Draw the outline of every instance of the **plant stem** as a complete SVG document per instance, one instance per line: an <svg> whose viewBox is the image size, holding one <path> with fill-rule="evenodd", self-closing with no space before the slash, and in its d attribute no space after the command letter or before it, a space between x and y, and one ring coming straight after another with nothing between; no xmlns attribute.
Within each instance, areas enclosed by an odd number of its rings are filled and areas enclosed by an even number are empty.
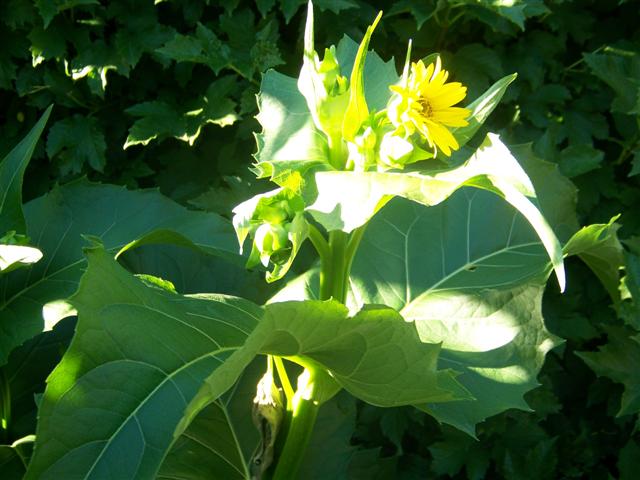
<svg viewBox="0 0 640 480"><path fill-rule="evenodd" d="M8 441L8 431L11 418L11 400L10 385L4 369L0 368L0 425L1 439L4 444Z"/></svg>
<svg viewBox="0 0 640 480"><path fill-rule="evenodd" d="M298 379L298 388L292 402L291 422L290 422L286 440L273 475L273 480L290 480L295 478L304 457L304 453L312 434L320 405L314 398L315 388L313 369L305 369Z"/></svg>
<svg viewBox="0 0 640 480"><path fill-rule="evenodd" d="M340 134L338 134L333 138L329 136L327 138L329 150L329 163L337 170L344 170L345 168L347 158L346 151L344 143Z"/></svg>
<svg viewBox="0 0 640 480"><path fill-rule="evenodd" d="M273 356L273 361L276 367L280 381L288 403L292 401L295 392L294 391L289 380L282 358L278 356Z"/></svg>
<svg viewBox="0 0 640 480"><path fill-rule="evenodd" d="M282 431L286 436L280 447L276 447L277 455L277 462L271 478L275 480L288 480L296 478L297 472L304 458L305 451L312 434L320 405L317 399L322 397L315 382L317 374L314 368L308 366L298 379L297 389L291 400L288 396L287 406L288 414L284 422ZM346 300L351 264L365 229L365 225L348 234L341 231L330 231L328 242L321 232L310 225L310 239L318 252L321 260L320 285L320 300L332 299L344 304ZM284 367L278 363L281 359L275 358L275 364L279 374ZM284 385L285 391L291 388Z"/></svg>
<svg viewBox="0 0 640 480"><path fill-rule="evenodd" d="M320 258L323 263L328 260L331 254L329 245L321 232L313 225L309 223L309 238L318 253Z"/></svg>
<svg viewBox="0 0 640 480"><path fill-rule="evenodd" d="M332 269L330 297L323 298L321 294L321 300L325 300L331 297L335 300L344 304L346 300L346 286L348 282L346 276L348 276L347 267L348 260L346 257L347 248L349 237L346 233L339 231L332 231L329 235L329 243L332 254L331 263Z"/></svg>

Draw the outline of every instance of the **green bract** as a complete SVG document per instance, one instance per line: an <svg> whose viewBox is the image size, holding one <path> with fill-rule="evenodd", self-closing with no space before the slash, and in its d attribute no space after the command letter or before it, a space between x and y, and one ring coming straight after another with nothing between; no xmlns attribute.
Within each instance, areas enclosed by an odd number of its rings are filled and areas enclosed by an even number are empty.
<svg viewBox="0 0 640 480"><path fill-rule="evenodd" d="M260 263L265 267L272 265L273 269L266 274L267 281L271 282L279 279L287 273L301 245L308 236L308 227L303 215L304 204L301 197L288 189L280 188L270 192L258 195L234 208L233 222L241 248L246 238L250 235L253 239L252 248L246 266L250 268Z"/></svg>

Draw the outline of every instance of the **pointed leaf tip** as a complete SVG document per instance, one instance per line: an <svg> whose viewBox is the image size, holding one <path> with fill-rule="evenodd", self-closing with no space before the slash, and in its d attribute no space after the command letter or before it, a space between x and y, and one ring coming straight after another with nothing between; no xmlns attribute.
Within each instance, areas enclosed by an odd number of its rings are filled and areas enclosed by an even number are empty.
<svg viewBox="0 0 640 480"><path fill-rule="evenodd" d="M364 91L364 66L370 39L384 12L380 11L372 24L368 27L364 37L358 49L354 63L352 73L350 79L350 92L349 103L345 115L343 123L343 137L347 140L353 140L364 120L368 117L369 113Z"/></svg>

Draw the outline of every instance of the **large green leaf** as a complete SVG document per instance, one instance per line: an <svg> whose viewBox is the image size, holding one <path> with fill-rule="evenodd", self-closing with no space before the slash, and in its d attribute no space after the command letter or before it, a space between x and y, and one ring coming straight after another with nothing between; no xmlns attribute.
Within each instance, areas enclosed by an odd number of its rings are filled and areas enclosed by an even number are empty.
<svg viewBox="0 0 640 480"><path fill-rule="evenodd" d="M0 278L0 326L3 332L0 342L0 364L4 363L10 351L61 318L50 309L42 310L45 304L66 299L75 291L85 264L81 249L83 242L81 235L92 235L101 237L107 248L115 253L136 238L141 245L153 241L158 242L186 244L213 254L224 254L228 259L238 258L236 240L230 223L215 214L189 211L154 191L129 191L122 187L92 184L82 181L54 189L49 194L26 204L27 231L35 246L43 252L45 259L27 271L17 271Z"/></svg>
<svg viewBox="0 0 640 480"><path fill-rule="evenodd" d="M8 231L13 230L23 234L25 230L25 222L22 207L22 188L24 172L51 112L51 105L44 113L36 124L27 135L0 163L0 236Z"/></svg>
<svg viewBox="0 0 640 480"><path fill-rule="evenodd" d="M491 191L501 196L523 214L534 228L552 261L560 286L564 288L564 271L562 261L562 248L553 231L532 200L536 200L536 193L530 180L520 165L496 135L489 134L481 146L466 164L455 169L431 175L417 173L345 172L330 171L315 173L318 194L316 200L308 209L312 216L328 230L341 230L349 232L369 221L384 204L394 196L401 196L428 206L436 205L447 199L450 195L463 186L473 186Z"/></svg>
<svg viewBox="0 0 640 480"><path fill-rule="evenodd" d="M269 69L263 77L258 103L260 112L257 117L263 128L263 132L257 135L258 151L256 155L256 166L259 176L268 176L279 182L285 180L292 171L299 171L303 176L308 169L330 168L327 159L327 141L323 134L316 129L304 98L298 91L296 80Z"/></svg>
<svg viewBox="0 0 640 480"><path fill-rule="evenodd" d="M49 379L40 411L36 450L26 478L151 478L156 474L175 439L185 431L199 440L201 434L188 429L190 424L206 430L206 423L223 420L224 410L213 407L198 426L190 421L231 387L247 364L259 353L305 358L328 369L336 380L350 392L372 403L387 406L428 401L442 401L466 397L466 392L457 385L451 371L437 371L436 364L439 346L421 343L413 327L388 307L370 307L349 318L345 307L335 302L295 302L275 304L267 307L264 316L261 308L245 300L217 295L182 296L146 285L120 267L101 246L87 249L89 267L72 302L79 311L79 323L70 349ZM226 445L217 472L243 473L241 450L229 436L232 432L224 422L217 429L220 440L212 440L217 446Z"/></svg>
<svg viewBox="0 0 640 480"><path fill-rule="evenodd" d="M457 379L470 391L475 399L421 406L437 419L472 434L477 423L508 408L527 408L522 396L537 385L536 378L546 353L557 341L545 328L541 314L541 297L549 269L548 259L536 234L519 213L490 193L479 190L463 189L452 195L447 202L432 208L425 208L401 199L394 200L371 221L354 262L352 273L353 296L359 303L382 303L398 309L407 321L414 322L422 340L429 343L443 342L438 366L464 372Z"/></svg>
<svg viewBox="0 0 640 480"><path fill-rule="evenodd" d="M50 378L41 406L37 447L26 478L153 478L173 440L173 433L189 401L197 392L203 379L224 362L230 350L240 348L262 314L260 308L247 301L228 297L214 296L204 299L188 298L146 286L119 266L103 248L95 248L90 251L89 268L73 301L79 312L79 321L71 347ZM227 388L233 383L239 371L227 380Z"/></svg>

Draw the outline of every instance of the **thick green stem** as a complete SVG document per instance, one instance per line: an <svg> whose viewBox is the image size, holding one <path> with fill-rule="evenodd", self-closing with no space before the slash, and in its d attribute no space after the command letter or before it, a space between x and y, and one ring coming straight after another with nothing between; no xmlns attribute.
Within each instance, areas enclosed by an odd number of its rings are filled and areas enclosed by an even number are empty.
<svg viewBox="0 0 640 480"><path fill-rule="evenodd" d="M304 453L311 437L320 405L314 398L315 391L314 374L313 369L306 369L303 374L299 377L297 390L292 402L291 419L286 440L273 475L273 480L290 480L295 478L304 457Z"/></svg>
<svg viewBox="0 0 640 480"><path fill-rule="evenodd" d="M325 297L321 296L320 300L325 300L331 297L338 302L345 303L346 297L347 278L345 278L348 274L346 267L348 262L346 255L349 237L344 232L338 231L334 231L329 234L329 242L331 253L331 271L329 296Z"/></svg>
<svg viewBox="0 0 640 480"><path fill-rule="evenodd" d="M276 447L277 455L277 462L271 478L275 480L288 480L296 478L297 472L303 460L305 451L312 434L320 405L317 399L323 398L315 381L316 373L313 368L307 368L299 378L297 390L292 400L288 402L288 414L283 425L283 433L287 435L283 442L279 441L280 447ZM364 231L364 225L350 234L339 231L330 232L328 242L320 231L312 226L310 236L311 240L319 254L321 262L320 283L320 300L327 300L331 298L344 304L346 300L351 265Z"/></svg>
<svg viewBox="0 0 640 480"><path fill-rule="evenodd" d="M337 134L335 138L327 137L329 150L329 163L337 170L344 170L347 160L347 155L346 148L342 139L341 134Z"/></svg>

